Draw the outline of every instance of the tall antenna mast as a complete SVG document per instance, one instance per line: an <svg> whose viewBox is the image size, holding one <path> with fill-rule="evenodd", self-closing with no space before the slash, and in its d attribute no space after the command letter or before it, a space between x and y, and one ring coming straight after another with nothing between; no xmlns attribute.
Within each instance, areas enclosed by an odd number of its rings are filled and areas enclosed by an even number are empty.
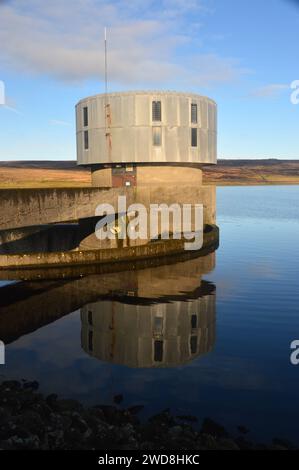
<svg viewBox="0 0 299 470"><path fill-rule="evenodd" d="M104 31L104 35L105 53L105 93L107 96L108 88L107 71L107 29L105 26Z"/></svg>
<svg viewBox="0 0 299 470"><path fill-rule="evenodd" d="M112 143L111 140L111 128L110 130L111 123L111 119L110 106L108 102L108 83L107 62L107 29L105 26L104 31L104 35L105 57L105 131L106 143L106 147L108 151L108 156L110 160L111 158Z"/></svg>

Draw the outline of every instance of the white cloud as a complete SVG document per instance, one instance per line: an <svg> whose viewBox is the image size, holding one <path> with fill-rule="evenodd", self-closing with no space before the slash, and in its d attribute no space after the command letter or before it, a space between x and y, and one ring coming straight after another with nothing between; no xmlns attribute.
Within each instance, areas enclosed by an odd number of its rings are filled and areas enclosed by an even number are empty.
<svg viewBox="0 0 299 470"><path fill-rule="evenodd" d="M279 96L279 94L287 89L289 90L291 86L284 84L269 84L262 87L258 88L254 90L250 93L250 96L260 98L274 98L278 96Z"/></svg>
<svg viewBox="0 0 299 470"><path fill-rule="evenodd" d="M63 120L61 120L53 119L49 121L50 126L51 125L62 126L71 126L71 123Z"/></svg>
<svg viewBox="0 0 299 470"><path fill-rule="evenodd" d="M17 109L11 106L5 104L3 105L2 105L4 109L8 109L7 110L12 112L18 115L22 116L24 114L22 113Z"/></svg>
<svg viewBox="0 0 299 470"><path fill-rule="evenodd" d="M118 0L113 2L106 0L78 0L74 2L70 0L45 2L38 0L12 0L8 3L0 5L1 27L0 32L1 58L2 66L15 69L21 72L47 75L61 80L77 82L87 79L103 79L104 72L103 29L108 26L108 71L110 81L130 85L163 85L171 80L186 86L194 81L194 70L196 70L196 85L206 85L234 80L245 72L236 61L216 55L181 53L181 59L177 60L177 52L192 41L189 15L197 13L196 22L201 11L207 10L203 1L189 0L156 0L132 1Z"/></svg>
<svg viewBox="0 0 299 470"><path fill-rule="evenodd" d="M0 109L5 109L14 113L18 115L23 115L23 113L17 109L15 101L10 98L11 97L5 96L5 99L3 103L4 104L0 104ZM1 4L1 0L0 0L0 2Z"/></svg>
<svg viewBox="0 0 299 470"><path fill-rule="evenodd" d="M232 82L238 79L240 75L252 73L249 69L241 68L237 60L232 58L222 58L215 54L201 54L192 58L192 63L190 63L190 67L194 76L193 83L198 84L201 86L207 86L212 83L217 83Z"/></svg>

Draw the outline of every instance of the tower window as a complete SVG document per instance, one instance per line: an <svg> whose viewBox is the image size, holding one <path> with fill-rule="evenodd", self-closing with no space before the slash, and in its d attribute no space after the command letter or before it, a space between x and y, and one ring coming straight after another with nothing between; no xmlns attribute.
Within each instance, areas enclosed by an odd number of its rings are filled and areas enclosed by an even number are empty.
<svg viewBox="0 0 299 470"><path fill-rule="evenodd" d="M191 146L193 147L197 147L197 128L191 128Z"/></svg>
<svg viewBox="0 0 299 470"><path fill-rule="evenodd" d="M88 126L88 107L84 107L83 110L83 125L84 127Z"/></svg>
<svg viewBox="0 0 299 470"><path fill-rule="evenodd" d="M89 135L87 130L85 131L84 132L84 149L87 150L89 149Z"/></svg>
<svg viewBox="0 0 299 470"><path fill-rule="evenodd" d="M153 101L152 104L152 121L156 121L160 122L161 120L161 101Z"/></svg>
<svg viewBox="0 0 299 470"><path fill-rule="evenodd" d="M197 104L193 103L191 105L191 123L196 124L197 124L198 120L197 111Z"/></svg>
<svg viewBox="0 0 299 470"><path fill-rule="evenodd" d="M196 354L197 350L197 346L198 340L197 336L191 336L190 341L190 346L191 354Z"/></svg>
<svg viewBox="0 0 299 470"><path fill-rule="evenodd" d="M192 314L191 319L191 328L193 329L197 328L197 316L196 314Z"/></svg>
<svg viewBox="0 0 299 470"><path fill-rule="evenodd" d="M93 332L91 329L88 334L88 345L89 351L91 351L92 353L93 349Z"/></svg>
<svg viewBox="0 0 299 470"><path fill-rule="evenodd" d="M163 331L163 317L157 316L154 319L154 331L158 333L159 331L159 333Z"/></svg>
<svg viewBox="0 0 299 470"><path fill-rule="evenodd" d="M163 360L163 341L158 341L158 340L154 342L154 361L157 362L162 362Z"/></svg>
<svg viewBox="0 0 299 470"><path fill-rule="evenodd" d="M162 131L161 127L154 127L152 128L153 134L153 145L156 146L161 146L162 142Z"/></svg>

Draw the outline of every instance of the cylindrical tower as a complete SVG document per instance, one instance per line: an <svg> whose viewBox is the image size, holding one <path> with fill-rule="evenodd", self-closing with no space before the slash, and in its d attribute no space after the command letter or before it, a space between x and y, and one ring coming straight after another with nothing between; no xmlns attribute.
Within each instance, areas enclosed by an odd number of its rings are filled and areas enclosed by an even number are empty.
<svg viewBox="0 0 299 470"><path fill-rule="evenodd" d="M76 105L77 141L77 164L91 167L92 186L104 188L124 188L123 195L134 195L134 201L148 208L153 204L180 204L203 204L203 225L215 225L215 188L202 185L202 165L217 164L217 106L213 100L200 95L168 91L136 91L101 94L83 99ZM118 246L118 238L112 241L99 242L94 233L94 220L83 220L81 224L83 232L91 234L83 238L80 247L85 249L102 248L110 248ZM133 246L150 242L150 236L145 239L130 239L120 246ZM168 231L174 234L176 230L171 219ZM162 236L163 231L160 226L158 234ZM112 226L111 231L119 228Z"/></svg>
<svg viewBox="0 0 299 470"><path fill-rule="evenodd" d="M83 99L76 105L77 141L77 156L78 164L91 165L93 185L110 187L155 184L201 184L201 173L200 168L202 164L215 164L217 160L217 107L214 101L201 95L166 91L138 91L101 94Z"/></svg>

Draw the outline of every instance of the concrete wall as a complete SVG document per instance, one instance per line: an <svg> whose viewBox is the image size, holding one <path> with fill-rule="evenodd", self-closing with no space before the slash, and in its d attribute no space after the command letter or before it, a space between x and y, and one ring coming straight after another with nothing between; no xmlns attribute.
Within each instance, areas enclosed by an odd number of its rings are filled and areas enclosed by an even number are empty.
<svg viewBox="0 0 299 470"><path fill-rule="evenodd" d="M126 262L135 259L146 259L166 256L184 253L184 240L165 240L138 246L99 250L95 249L91 250L66 251L49 253L48 252L24 254L0 255L0 269L25 268L39 267L40 268L59 267L75 265L86 265L95 263L100 264L108 264ZM212 231L204 234L204 248L212 247L217 245L219 238L219 230L215 225Z"/></svg>
<svg viewBox="0 0 299 470"><path fill-rule="evenodd" d="M133 200L135 191L125 188L106 189L104 188L74 188L62 189L58 189L22 189L0 190L0 205L1 209L0 230L3 230L40 225L52 223L72 221L82 218L94 216L97 205L104 203L109 203L116 207L119 195L127 195L128 202Z"/></svg>
<svg viewBox="0 0 299 470"><path fill-rule="evenodd" d="M145 162L152 163L166 162L187 163L216 163L217 155L217 107L215 102L209 98L194 94L154 91L146 92L139 91L135 92L110 93L107 98L109 108L105 108L106 100L104 93L83 99L76 105L77 147L77 156L78 164L98 164L134 162L139 163ZM161 121L152 121L152 101L161 101L162 112ZM153 146L153 127L161 128L162 146ZM198 110L198 116L197 123L191 123L191 104L197 104ZM197 128L197 147L191 147L191 127ZM84 127L83 113L86 106L88 110L88 125ZM88 131L89 149L84 148L84 131ZM105 120L105 109L109 109L109 119ZM109 122L108 129L108 136L106 136L107 128L106 121Z"/></svg>
<svg viewBox="0 0 299 470"><path fill-rule="evenodd" d="M23 227L27 227L45 224L71 221L94 216L96 207L100 204L109 203L117 210L119 196L126 195L128 205L136 202L144 204L147 208L150 203L164 204L171 204L175 202L181 204L186 203L202 202L206 207L207 223L215 223L215 188L211 186L197 186L191 185L184 187L158 185L136 188L114 188L110 189L90 188L79 189L75 188L67 189L40 189L0 190L0 205L1 209L0 230L8 230Z"/></svg>
<svg viewBox="0 0 299 470"><path fill-rule="evenodd" d="M0 231L0 254L9 254L43 252L48 252L72 250L79 246L81 241L79 228L79 224L75 223L67 223L63 224L52 224L29 227L25 227L14 229Z"/></svg>
<svg viewBox="0 0 299 470"><path fill-rule="evenodd" d="M86 236L82 235L82 240L80 244L80 249L88 250L93 249L107 249L131 246L138 246L150 242L150 225L151 221L150 212L150 204L164 204L170 205L175 203L182 204L203 204L203 219L204 225L214 225L216 222L216 188L211 186L164 184L151 186L139 184L134 190L134 201L144 205L147 210L147 228L148 238L133 240L128 237L123 240L118 240L117 237L113 240L100 240L96 237L95 228L97 220L93 219L85 219L79 221L82 234L86 233ZM174 232L173 225L173 220L170 216L169 230L170 234ZM159 227L159 234L161 234L161 224ZM110 229L117 225L115 222ZM128 191L132 190L129 187ZM192 230L195 230L193 225Z"/></svg>
<svg viewBox="0 0 299 470"><path fill-rule="evenodd" d="M51 266L52 254L50 254L49 262L46 266L33 264L29 269L23 266L14 265L2 266L0 270L0 280L20 280L24 281L45 279L53 281L64 279L73 279L84 278L93 276L97 277L104 274L101 281L101 285L106 285L106 281L117 272L125 280L132 284L131 279L135 272L143 271L149 267L153 268L169 266L180 263L196 259L199 267L202 273L210 272L215 267L215 250L217 250L219 242L217 231L213 235L208 246L199 252L189 252L184 251L176 254L171 253L171 256L163 257L156 256L152 258L143 257L141 258L132 258L124 262L118 263L112 262L96 263L75 263L59 265L58 263ZM33 259L39 258L39 255L35 255ZM47 260L47 253L44 257L44 261ZM187 275L191 274L187 271Z"/></svg>

